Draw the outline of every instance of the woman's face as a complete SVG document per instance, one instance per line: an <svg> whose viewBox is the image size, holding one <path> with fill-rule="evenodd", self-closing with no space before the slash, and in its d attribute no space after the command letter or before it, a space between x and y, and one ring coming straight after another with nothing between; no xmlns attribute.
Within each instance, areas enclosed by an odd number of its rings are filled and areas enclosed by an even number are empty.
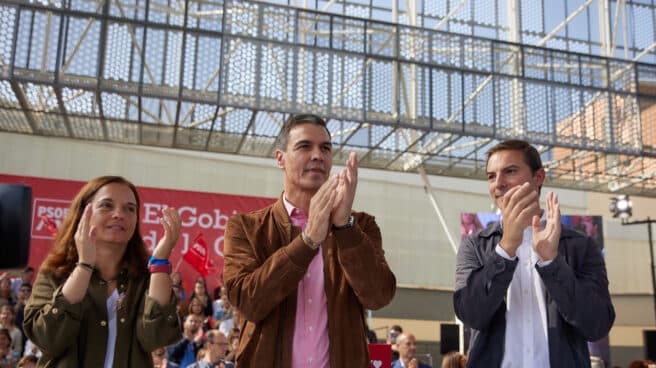
<svg viewBox="0 0 656 368"><path fill-rule="evenodd" d="M0 321L4 327L6 327L12 325L13 315L11 312L5 309L0 312Z"/></svg>
<svg viewBox="0 0 656 368"><path fill-rule="evenodd" d="M198 300L194 300L190 306L190 312L193 314L201 314L202 310L203 312L203 307L199 301Z"/></svg>
<svg viewBox="0 0 656 368"><path fill-rule="evenodd" d="M118 183L110 183L100 188L96 193L91 201L92 207L92 213L90 223L91 229L95 228L96 236L96 241L126 245L132 237L135 231L137 223L137 201L130 187L124 184Z"/></svg>
<svg viewBox="0 0 656 368"><path fill-rule="evenodd" d="M205 287L202 283L198 282L195 284L195 288L194 290L197 295L205 295Z"/></svg>

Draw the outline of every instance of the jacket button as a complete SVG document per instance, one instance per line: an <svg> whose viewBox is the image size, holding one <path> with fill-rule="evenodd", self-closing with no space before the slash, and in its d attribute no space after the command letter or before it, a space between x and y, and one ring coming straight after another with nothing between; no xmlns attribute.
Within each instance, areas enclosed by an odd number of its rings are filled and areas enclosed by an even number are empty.
<svg viewBox="0 0 656 368"><path fill-rule="evenodd" d="M52 313L53 314L58 314L58 308L54 307L54 309L53 307L51 311Z"/></svg>
<svg viewBox="0 0 656 368"><path fill-rule="evenodd" d="M123 323L125 322L125 318L120 318L120 322Z"/></svg>
<svg viewBox="0 0 656 368"><path fill-rule="evenodd" d="M104 327L108 324L107 323L105 320L102 320L100 323L101 326Z"/></svg>
<svg viewBox="0 0 656 368"><path fill-rule="evenodd" d="M252 333L250 330L248 333L248 337L251 338L252 337Z"/></svg>

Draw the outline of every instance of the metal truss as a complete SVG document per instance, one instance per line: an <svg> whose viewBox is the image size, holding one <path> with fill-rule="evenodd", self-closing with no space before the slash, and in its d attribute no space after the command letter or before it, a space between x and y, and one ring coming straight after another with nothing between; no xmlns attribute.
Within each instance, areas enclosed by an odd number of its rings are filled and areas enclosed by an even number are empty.
<svg viewBox="0 0 656 368"><path fill-rule="evenodd" d="M348 151L357 151L363 167L403 171L423 169L430 174L484 178L486 149L500 140L515 138L529 139L540 148L552 184L567 188L656 196L656 64L650 62L654 47L636 47L614 41L609 12L603 40L585 40L591 50L595 44L609 56L621 49L633 59L610 58L551 46L555 41L582 42L565 34L573 20L589 11L591 1L584 2L551 30L529 31L520 26L522 15L508 21L511 26L480 21L516 43L478 36L453 30L465 20L457 17L468 2L459 1L442 15L427 16L425 4L420 12L415 1L408 1L404 12L391 8L393 23L369 18L385 12L375 5L324 2L320 10L253 1L143 0L82 0L44 1L10 0L0 4L0 131L271 157L283 122L288 113L310 112L327 117L335 145L335 161L345 161ZM647 7L653 16L653 6L621 0L615 7ZM346 15L356 6L370 13ZM323 11L338 6L347 14ZM533 45L525 43L528 36L537 37ZM403 16L411 26L398 23Z"/></svg>

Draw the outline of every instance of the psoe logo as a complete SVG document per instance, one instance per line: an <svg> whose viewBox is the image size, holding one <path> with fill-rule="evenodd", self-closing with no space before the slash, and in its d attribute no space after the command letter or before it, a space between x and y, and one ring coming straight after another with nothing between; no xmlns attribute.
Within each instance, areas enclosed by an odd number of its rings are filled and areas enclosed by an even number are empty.
<svg viewBox="0 0 656 368"><path fill-rule="evenodd" d="M53 239L53 232L49 229L47 221L53 221L59 229L68 211L71 201L69 200L64 200L44 198L35 198L33 203L31 237L33 238L46 239Z"/></svg>

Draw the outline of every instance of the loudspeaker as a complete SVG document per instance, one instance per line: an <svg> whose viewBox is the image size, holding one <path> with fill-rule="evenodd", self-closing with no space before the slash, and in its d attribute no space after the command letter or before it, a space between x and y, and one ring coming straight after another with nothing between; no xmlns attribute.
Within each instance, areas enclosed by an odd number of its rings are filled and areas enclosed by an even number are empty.
<svg viewBox="0 0 656 368"><path fill-rule="evenodd" d="M0 184L0 269L21 268L26 266L29 258L31 217L31 202L32 192L31 188L23 185L15 184Z"/></svg>
<svg viewBox="0 0 656 368"><path fill-rule="evenodd" d="M656 330L644 330L643 333L644 338L645 354L645 359L650 359L648 360L656 361Z"/></svg>
<svg viewBox="0 0 656 368"><path fill-rule="evenodd" d="M459 351L459 326L456 324L441 323L440 326L440 332L441 336L440 345L440 354L443 355L452 351Z"/></svg>

